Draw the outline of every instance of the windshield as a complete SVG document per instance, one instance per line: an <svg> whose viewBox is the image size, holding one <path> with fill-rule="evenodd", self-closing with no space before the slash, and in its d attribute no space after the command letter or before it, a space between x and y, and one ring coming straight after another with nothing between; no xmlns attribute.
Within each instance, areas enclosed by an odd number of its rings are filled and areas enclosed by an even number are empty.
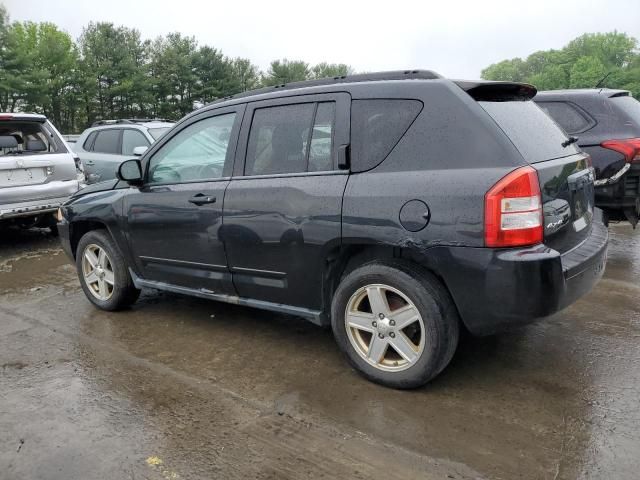
<svg viewBox="0 0 640 480"><path fill-rule="evenodd" d="M154 140L158 140L164 133L170 129L170 127L160 127L156 128L149 128L148 131L150 134L154 139Z"/></svg>
<svg viewBox="0 0 640 480"><path fill-rule="evenodd" d="M621 110L635 123L635 125L640 127L640 102L634 98L630 96L623 96L619 97L614 97L610 100Z"/></svg>
<svg viewBox="0 0 640 480"><path fill-rule="evenodd" d="M479 103L505 133L527 162L535 163L574 154L580 151L575 144L570 144L563 148L563 144L568 138L558 125L532 101L511 101L495 102L481 101Z"/></svg>

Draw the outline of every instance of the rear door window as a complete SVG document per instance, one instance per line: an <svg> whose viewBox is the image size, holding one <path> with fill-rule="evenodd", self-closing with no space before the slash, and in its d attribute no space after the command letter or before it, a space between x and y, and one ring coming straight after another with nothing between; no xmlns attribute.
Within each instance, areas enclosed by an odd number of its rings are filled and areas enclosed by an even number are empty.
<svg viewBox="0 0 640 480"><path fill-rule="evenodd" d="M579 149L575 143L565 147L561 145L569 138L548 115L531 100L525 101L480 101L479 103L505 133L527 162L535 163L578 153Z"/></svg>
<svg viewBox="0 0 640 480"><path fill-rule="evenodd" d="M394 99L376 99L372 100L353 100L351 106L351 169L354 173L368 170L378 165L386 158L408 129L422 109L422 103L416 100Z"/></svg>
<svg viewBox="0 0 640 480"><path fill-rule="evenodd" d="M108 130L103 130L98 132L93 147L94 152L110 154L120 154L120 138L121 130L117 129L112 129Z"/></svg>
<svg viewBox="0 0 640 480"><path fill-rule="evenodd" d="M568 133L573 134L583 132L596 123L586 117L578 108L571 104L566 102L557 102L537 102L538 106L550 116Z"/></svg>
<svg viewBox="0 0 640 480"><path fill-rule="evenodd" d="M336 106L335 102L318 102L259 108L254 111L247 149L245 168L245 175L256 175L298 173L333 170L333 143Z"/></svg>
<svg viewBox="0 0 640 480"><path fill-rule="evenodd" d="M146 138L140 131L131 129L126 129L123 131L122 144L122 155L133 155L133 151L135 148L140 146L147 147L151 144L149 142Z"/></svg>

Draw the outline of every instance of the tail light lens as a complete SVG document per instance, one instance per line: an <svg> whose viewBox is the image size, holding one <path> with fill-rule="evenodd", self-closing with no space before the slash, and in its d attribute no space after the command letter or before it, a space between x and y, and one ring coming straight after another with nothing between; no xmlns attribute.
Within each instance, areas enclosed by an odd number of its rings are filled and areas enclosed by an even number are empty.
<svg viewBox="0 0 640 480"><path fill-rule="evenodd" d="M541 196L537 172L531 166L524 166L510 173L497 182L485 195L485 246L490 247L509 247L533 245L542 242L543 238L542 207Z"/></svg>
<svg viewBox="0 0 640 480"><path fill-rule="evenodd" d="M601 143L602 147L621 153L624 156L627 163L640 163L640 138L632 138L628 139L622 139L608 140Z"/></svg>

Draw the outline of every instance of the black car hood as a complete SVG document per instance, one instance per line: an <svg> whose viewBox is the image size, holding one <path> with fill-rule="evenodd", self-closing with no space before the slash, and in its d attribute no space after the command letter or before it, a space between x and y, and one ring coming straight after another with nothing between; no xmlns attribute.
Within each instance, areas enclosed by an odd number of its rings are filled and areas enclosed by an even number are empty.
<svg viewBox="0 0 640 480"><path fill-rule="evenodd" d="M88 185L78 191L70 197L70 200L74 200L85 195L93 193L106 191L113 190L119 188L126 188L129 186L125 183L117 179L112 179L101 182L93 184Z"/></svg>

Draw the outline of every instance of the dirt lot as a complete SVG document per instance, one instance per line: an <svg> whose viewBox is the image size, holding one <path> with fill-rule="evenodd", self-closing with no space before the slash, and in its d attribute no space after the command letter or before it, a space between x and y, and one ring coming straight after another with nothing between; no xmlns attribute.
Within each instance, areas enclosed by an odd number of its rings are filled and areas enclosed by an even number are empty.
<svg viewBox="0 0 640 480"><path fill-rule="evenodd" d="M640 232L623 225L613 227L607 273L595 291L571 308L539 324L491 338L465 340L446 373L426 388L410 392L392 391L364 381L346 366L328 332L296 318L149 291L130 312L108 313L95 310L81 292L74 270L52 236L40 230L0 232L0 479L80 479L299 478L426 479L498 478L507 479L637 478L640 463Z"/></svg>

